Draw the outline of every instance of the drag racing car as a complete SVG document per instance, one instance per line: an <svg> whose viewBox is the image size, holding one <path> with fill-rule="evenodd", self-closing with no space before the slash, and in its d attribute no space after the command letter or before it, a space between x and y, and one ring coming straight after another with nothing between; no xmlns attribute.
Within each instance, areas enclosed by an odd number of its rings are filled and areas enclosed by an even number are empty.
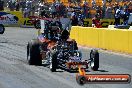
<svg viewBox="0 0 132 88"><path fill-rule="evenodd" d="M5 30L5 28L3 24L0 24L0 34L3 34Z"/></svg>
<svg viewBox="0 0 132 88"><path fill-rule="evenodd" d="M44 32L39 35L38 35L37 39L34 39L29 42L28 41L27 48L27 54L28 64L31 65L41 65L43 64L48 66L52 72L54 72L58 69L62 69L68 71L77 71L80 66L86 69L88 69L89 65L93 70L98 70L99 66L99 54L97 50L91 50L90 55L90 59L84 60L82 60L82 54L80 50L79 50L76 42L74 39L70 39L69 37L70 33L69 30L65 29L62 28L62 26L61 22L57 21L48 20L44 21L44 28L43 30ZM42 23L40 24L42 25Z"/></svg>

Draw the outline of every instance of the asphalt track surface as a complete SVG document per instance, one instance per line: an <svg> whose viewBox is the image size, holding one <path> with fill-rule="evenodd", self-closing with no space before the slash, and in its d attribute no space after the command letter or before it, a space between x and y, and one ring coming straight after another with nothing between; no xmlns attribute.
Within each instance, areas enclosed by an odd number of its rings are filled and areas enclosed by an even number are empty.
<svg viewBox="0 0 132 88"><path fill-rule="evenodd" d="M132 83L128 84L86 84L82 86L81 86L76 83L76 78L75 80L76 73L70 73L62 70L58 70L58 71L53 73L51 72L50 72L49 68L42 66L30 66L27 64L26 53L26 43L32 39L37 37L37 32L35 29L31 28L26 28L10 27L6 27L5 33L2 35L0 35L0 88L132 88ZM117 54L109 52L103 51L99 51L100 53L100 66L99 71L92 71L90 68L88 74L128 74L132 75L132 56L128 55ZM80 48L80 49L83 53L83 57L84 59L88 59L89 57L89 53L90 49L84 48Z"/></svg>

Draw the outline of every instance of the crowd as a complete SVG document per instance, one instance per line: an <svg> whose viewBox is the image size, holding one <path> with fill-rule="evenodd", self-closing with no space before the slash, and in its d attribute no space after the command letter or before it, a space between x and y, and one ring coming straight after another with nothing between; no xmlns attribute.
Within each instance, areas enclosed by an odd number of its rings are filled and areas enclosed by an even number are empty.
<svg viewBox="0 0 132 88"><path fill-rule="evenodd" d="M120 18L123 18L124 22L124 24L127 24L127 21L129 17L129 14L132 13L132 2L127 0L123 0L124 5L120 5L118 2L112 3L110 2L113 0L102 0L102 4L101 6L96 4L96 0L92 0L92 2L83 1L83 3L76 2L74 2L78 0L69 0L69 1L68 5L66 5L62 2L60 2L57 0L52 3L43 2L45 1L43 0L8 0L7 2L3 2L6 0L0 0L0 11L4 10L5 3L7 3L6 5L9 9L11 11L22 11L24 17L29 17L31 15L35 15L35 12L37 12L39 16L43 16L47 17L52 16L52 17L59 16L67 17L71 17L71 19L74 19L72 23L74 24L75 26L77 21L78 23L82 21L82 19L89 18L93 18L93 20L99 20L105 18L110 18L108 19L115 18L115 23L117 26L120 22ZM93 12L91 11L95 11L95 13ZM89 5L91 4L92 6Z"/></svg>

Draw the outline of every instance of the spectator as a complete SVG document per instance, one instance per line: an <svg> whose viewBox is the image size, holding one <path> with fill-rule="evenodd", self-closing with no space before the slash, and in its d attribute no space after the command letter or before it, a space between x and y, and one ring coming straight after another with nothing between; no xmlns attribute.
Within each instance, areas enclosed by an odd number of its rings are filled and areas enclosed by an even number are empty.
<svg viewBox="0 0 132 88"><path fill-rule="evenodd" d="M35 12L35 0L32 0L32 6L31 11L31 15L34 16Z"/></svg>
<svg viewBox="0 0 132 88"><path fill-rule="evenodd" d="M0 11L4 10L4 1L2 0L0 0Z"/></svg>
<svg viewBox="0 0 132 88"><path fill-rule="evenodd" d="M111 0L107 0L107 2L111 3L113 1Z"/></svg>
<svg viewBox="0 0 132 88"><path fill-rule="evenodd" d="M106 4L106 0L102 0L102 4Z"/></svg>
<svg viewBox="0 0 132 88"><path fill-rule="evenodd" d="M26 18L30 16L30 12L28 8L25 8L23 12L23 17Z"/></svg>
<svg viewBox="0 0 132 88"><path fill-rule="evenodd" d="M116 2L120 2L122 0L116 0ZM111 0L111 1L112 1L113 0Z"/></svg>
<svg viewBox="0 0 132 88"><path fill-rule="evenodd" d="M121 12L121 8L120 8L118 9L117 9L114 16L115 18L115 24L117 27L120 23Z"/></svg>
<svg viewBox="0 0 132 88"><path fill-rule="evenodd" d="M113 4L114 14L115 14L118 8L119 9L120 8L119 4L116 2L114 6Z"/></svg>
<svg viewBox="0 0 132 88"><path fill-rule="evenodd" d="M92 2L92 8L95 9L96 7L96 1L94 0L92 0L91 4Z"/></svg>
<svg viewBox="0 0 132 88"><path fill-rule="evenodd" d="M44 9L40 14L41 17L49 18L49 16L45 11Z"/></svg>
<svg viewBox="0 0 132 88"><path fill-rule="evenodd" d="M124 3L123 8L128 8L128 7L127 3Z"/></svg>
<svg viewBox="0 0 132 88"><path fill-rule="evenodd" d="M27 15L28 18L31 14L32 16L33 8L33 1L29 0L26 1L26 6L25 11Z"/></svg>
<svg viewBox="0 0 132 88"><path fill-rule="evenodd" d="M10 10L10 11L14 11L15 9L15 0L9 0L8 5L8 6Z"/></svg>
<svg viewBox="0 0 132 88"><path fill-rule="evenodd" d="M51 10L50 8L52 17L53 19L56 15L56 13L55 2L53 2L51 6Z"/></svg>
<svg viewBox="0 0 132 88"><path fill-rule="evenodd" d="M72 13L72 6L70 2L69 1L67 8L67 16L70 17Z"/></svg>
<svg viewBox="0 0 132 88"><path fill-rule="evenodd" d="M100 21L100 17L99 19L98 14L96 14L94 18L92 20L92 27L94 27L101 28L102 26Z"/></svg>
<svg viewBox="0 0 132 88"><path fill-rule="evenodd" d="M71 15L71 22L72 20L71 25L73 26L77 26L78 24L78 19L77 14L74 10L73 13Z"/></svg>
<svg viewBox="0 0 132 88"><path fill-rule="evenodd" d="M106 18L111 19L113 14L112 13L112 7L110 3L109 5L106 9Z"/></svg>
<svg viewBox="0 0 132 88"><path fill-rule="evenodd" d="M60 16L65 16L66 18L66 7L63 2L61 2L60 7Z"/></svg>
<svg viewBox="0 0 132 88"><path fill-rule="evenodd" d="M20 3L19 0L16 0L15 7L16 5L16 11L19 11L20 7Z"/></svg>
<svg viewBox="0 0 132 88"><path fill-rule="evenodd" d="M32 1L31 0L27 0L26 4L26 8L30 10L32 9Z"/></svg>
<svg viewBox="0 0 132 88"><path fill-rule="evenodd" d="M23 15L24 11L25 7L26 9L26 0L22 0L20 3L20 7L23 8L21 10Z"/></svg>
<svg viewBox="0 0 132 88"><path fill-rule="evenodd" d="M105 18L106 10L106 0L103 0L102 3L102 18Z"/></svg>
<svg viewBox="0 0 132 88"><path fill-rule="evenodd" d="M82 6L83 14L84 18L88 18L89 16L89 10L88 3L85 1L84 1Z"/></svg>
<svg viewBox="0 0 132 88"><path fill-rule="evenodd" d="M55 1L57 2L55 4L56 14L60 16L61 12L61 5L59 1Z"/></svg>
<svg viewBox="0 0 132 88"><path fill-rule="evenodd" d="M38 15L41 16L45 16L43 15L47 12L44 11L44 4L41 0L41 3L40 1L38 5L38 9L37 12L38 10Z"/></svg>
<svg viewBox="0 0 132 88"><path fill-rule="evenodd" d="M130 14L128 10L128 8L124 8L123 20L123 24L126 25L128 25L128 22Z"/></svg>
<svg viewBox="0 0 132 88"><path fill-rule="evenodd" d="M132 12L132 2L131 0L128 4L128 9L131 14Z"/></svg>
<svg viewBox="0 0 132 88"><path fill-rule="evenodd" d="M102 18L102 11L100 6L97 6L96 9L96 15L100 16L98 17L101 18Z"/></svg>

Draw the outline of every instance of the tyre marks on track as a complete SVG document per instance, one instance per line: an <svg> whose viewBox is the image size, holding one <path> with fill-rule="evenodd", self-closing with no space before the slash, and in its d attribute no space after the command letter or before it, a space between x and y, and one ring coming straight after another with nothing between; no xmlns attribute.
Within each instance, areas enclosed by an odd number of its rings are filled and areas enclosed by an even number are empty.
<svg viewBox="0 0 132 88"><path fill-rule="evenodd" d="M23 45L23 48L22 46L18 46L13 44L4 43L0 43L0 57L6 58L7 60L17 62L17 61L24 62L25 64L26 60L26 49ZM6 61L6 62L10 63L7 61Z"/></svg>

